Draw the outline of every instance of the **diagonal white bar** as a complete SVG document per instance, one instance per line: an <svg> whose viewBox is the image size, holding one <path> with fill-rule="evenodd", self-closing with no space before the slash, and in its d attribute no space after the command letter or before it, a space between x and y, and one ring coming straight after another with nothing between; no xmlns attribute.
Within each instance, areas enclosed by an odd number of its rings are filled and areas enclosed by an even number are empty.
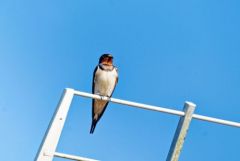
<svg viewBox="0 0 240 161"><path fill-rule="evenodd" d="M114 98L110 98L102 96L92 94L75 90L74 89L74 94L79 96L86 97L90 98L99 99L110 101L116 103L130 106L145 109L150 110L167 113L175 115L183 116L186 114L182 111L174 110L172 109L155 106L144 104L128 101ZM195 114L193 114L192 118L193 118L205 121L221 124L225 125L232 126L240 128L240 123L216 118L206 116Z"/></svg>
<svg viewBox="0 0 240 161"><path fill-rule="evenodd" d="M191 122L193 114L195 110L196 105L190 102L185 102L184 107L184 109L185 115L180 118L175 134L171 145L170 150L168 154L167 159L166 161L178 161L180 156L181 151L185 140L185 138Z"/></svg>
<svg viewBox="0 0 240 161"><path fill-rule="evenodd" d="M47 130L44 138L40 147L37 155L35 159L35 161L52 161L54 156L53 156L57 146L63 127L69 110L72 99L74 95L74 90L72 89L65 89L61 99L58 105L54 115L50 124Z"/></svg>
<svg viewBox="0 0 240 161"><path fill-rule="evenodd" d="M55 158L56 157L68 159L79 161L99 161L97 160L91 159L83 157L72 155L62 153L56 152L54 154Z"/></svg>

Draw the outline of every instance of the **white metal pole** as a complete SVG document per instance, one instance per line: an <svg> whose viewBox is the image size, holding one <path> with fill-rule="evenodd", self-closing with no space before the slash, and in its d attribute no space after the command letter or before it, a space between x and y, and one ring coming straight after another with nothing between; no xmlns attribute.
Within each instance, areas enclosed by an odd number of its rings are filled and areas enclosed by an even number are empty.
<svg viewBox="0 0 240 161"><path fill-rule="evenodd" d="M196 105L190 102L185 102L184 108L185 114L185 115L180 118L177 128L175 133L174 138L171 145L170 150L168 154L167 159L166 161L178 161L184 142L189 126L192 119L192 118Z"/></svg>
<svg viewBox="0 0 240 161"><path fill-rule="evenodd" d="M195 114L193 114L193 118L200 120L207 121L220 124L225 125L232 126L240 128L240 123L238 122L231 121L215 118L206 116Z"/></svg>
<svg viewBox="0 0 240 161"><path fill-rule="evenodd" d="M96 160L88 158L78 156L66 154L57 152L55 152L54 155L56 157L68 159L79 161L99 161L97 160Z"/></svg>
<svg viewBox="0 0 240 161"><path fill-rule="evenodd" d="M35 159L35 161L52 161L54 156L55 151L60 137L69 109L72 99L74 95L74 91L75 90L66 88L59 103L57 107L54 115L43 140L37 155Z"/></svg>
<svg viewBox="0 0 240 161"><path fill-rule="evenodd" d="M97 94L92 94L84 92L78 91L75 90L75 94L80 96L85 97L91 98L104 100L116 103L130 106L144 109L156 111L161 112L167 113L175 115L184 116L184 112L182 111L175 110L161 107L138 103L130 101L123 100L121 99L111 98L103 96L95 95Z"/></svg>
<svg viewBox="0 0 240 161"><path fill-rule="evenodd" d="M100 99L110 101L116 103L130 106L134 107L139 108L150 110L167 113L169 114L181 116L183 116L186 114L182 111L180 111L167 108L155 106L144 104L124 100L120 99L106 97L93 94L88 93L75 90L75 94L80 96L85 97L97 99ZM193 118L200 120L211 122L225 125L232 126L240 128L240 123L238 122L230 121L216 118L212 117L205 116L196 114L193 114Z"/></svg>
<svg viewBox="0 0 240 161"><path fill-rule="evenodd" d="M184 111L185 112L166 108L138 103L119 99L106 97L88 93L66 88L58 105L54 115L48 128L44 138L34 161L52 161L54 156L59 157L82 161L95 161L95 160L87 158L76 156L55 152L62 130L73 98L74 94L84 97L109 101L116 103L130 106L144 109L156 111L181 116L174 138L167 160L168 161L177 161L189 126L190 122L192 118L221 124L236 127L240 127L240 123L211 117L195 114L193 114L196 105L189 102L185 102Z"/></svg>

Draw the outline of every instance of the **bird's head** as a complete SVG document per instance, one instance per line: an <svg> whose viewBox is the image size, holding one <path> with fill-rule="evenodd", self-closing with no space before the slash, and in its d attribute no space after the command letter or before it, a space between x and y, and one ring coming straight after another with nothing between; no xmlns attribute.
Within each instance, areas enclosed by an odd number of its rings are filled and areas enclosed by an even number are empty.
<svg viewBox="0 0 240 161"><path fill-rule="evenodd" d="M103 54L99 59L99 64L101 64L111 66L113 65L113 56L110 54Z"/></svg>

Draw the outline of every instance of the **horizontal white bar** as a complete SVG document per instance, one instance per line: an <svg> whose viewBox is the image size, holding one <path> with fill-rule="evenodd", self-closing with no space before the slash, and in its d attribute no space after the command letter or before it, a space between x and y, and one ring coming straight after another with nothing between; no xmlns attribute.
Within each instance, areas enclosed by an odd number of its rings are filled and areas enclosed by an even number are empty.
<svg viewBox="0 0 240 161"><path fill-rule="evenodd" d="M84 92L79 91L75 90L74 93L75 94L83 97L87 97L91 98L104 100L109 101L116 103L130 106L145 109L150 110L167 113L180 116L184 116L186 114L182 111L180 111L166 108L155 106L144 104L128 101L114 98L110 98L103 96L101 96ZM217 123L230 126L238 127L238 128L240 127L240 123L226 120L210 117L205 116L196 114L193 114L193 118L201 120L206 121Z"/></svg>
<svg viewBox="0 0 240 161"><path fill-rule="evenodd" d="M56 157L64 158L78 161L99 161L97 160L91 159L83 157L71 155L57 152L55 152L54 155Z"/></svg>
<svg viewBox="0 0 240 161"><path fill-rule="evenodd" d="M91 98L104 100L109 101L116 103L130 106L135 107L141 108L145 109L150 110L161 112L177 115L182 116L184 116L184 112L183 111L179 111L165 108L156 106L149 105L133 102L119 99L106 97L105 96L101 96L97 95L84 92L76 91L75 89L75 94L80 96L87 97Z"/></svg>
<svg viewBox="0 0 240 161"><path fill-rule="evenodd" d="M230 126L239 127L240 127L240 123L226 120L215 118L201 115L195 114L193 114L193 118L201 120L206 121L217 123Z"/></svg>

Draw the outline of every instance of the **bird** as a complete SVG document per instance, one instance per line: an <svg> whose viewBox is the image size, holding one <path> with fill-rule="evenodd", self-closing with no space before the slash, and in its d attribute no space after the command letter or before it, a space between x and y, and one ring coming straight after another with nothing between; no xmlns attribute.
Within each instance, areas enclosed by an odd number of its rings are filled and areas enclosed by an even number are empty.
<svg viewBox="0 0 240 161"><path fill-rule="evenodd" d="M98 65L96 67L93 73L92 89L92 93L95 94L102 96L111 97L118 82L118 69L113 64L113 57L112 55L107 53L100 56ZM90 134L94 134L93 133L98 122L102 116L108 105L109 101L102 100L92 99L92 122L90 130Z"/></svg>

